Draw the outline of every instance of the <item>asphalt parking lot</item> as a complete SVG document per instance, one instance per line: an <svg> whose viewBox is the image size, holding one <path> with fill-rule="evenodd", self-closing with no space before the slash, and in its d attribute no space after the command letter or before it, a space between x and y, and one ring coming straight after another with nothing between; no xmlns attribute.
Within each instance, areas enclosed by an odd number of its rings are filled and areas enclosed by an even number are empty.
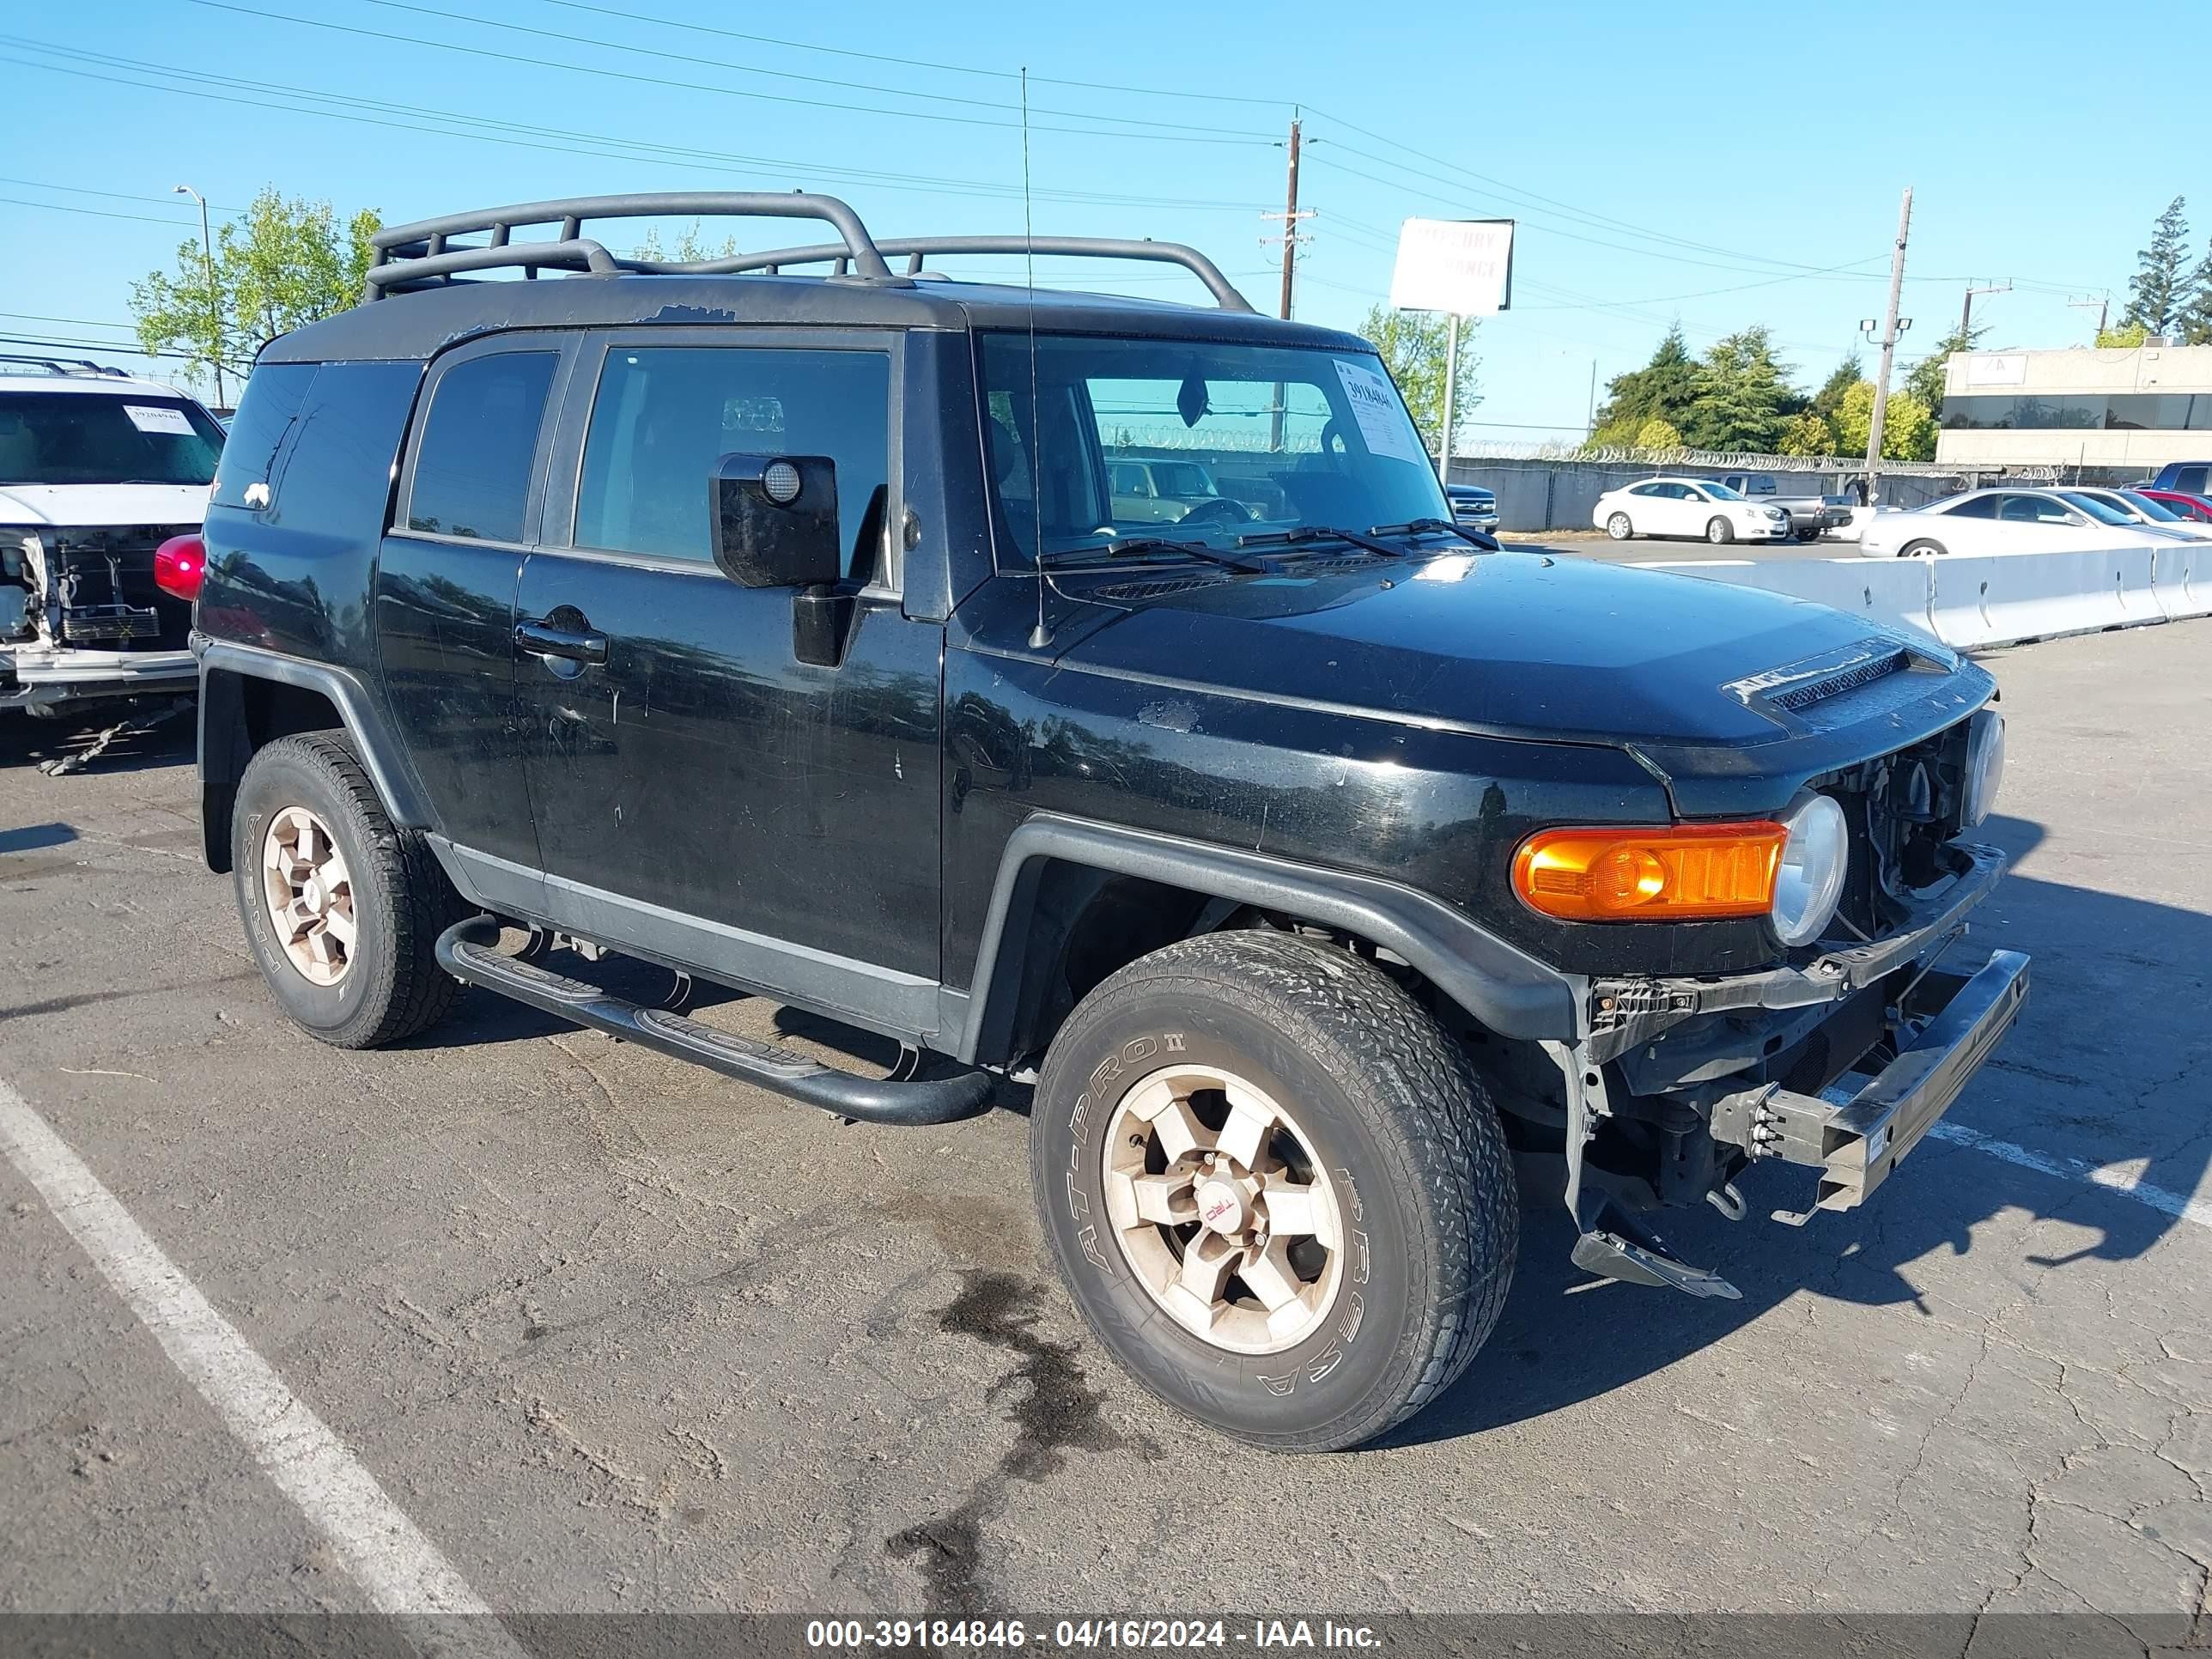
<svg viewBox="0 0 2212 1659"><path fill-rule="evenodd" d="M1866 1212L1795 1229L1697 1212L1672 1234L1744 1289L1733 1304L1589 1280L1571 1267L1557 1196L1530 1188L1518 1281L1489 1349L1444 1401L1382 1448L1321 1460L1274 1460L1218 1442L1158 1407L1083 1336L1031 1220L1020 1091L990 1117L933 1131L859 1128L471 992L450 1024L399 1050L351 1054L321 1048L283 1021L245 952L228 882L203 869L187 733L118 747L85 775L50 780L30 763L65 731L0 720L0 1097L20 1096L489 1607L517 1611L1581 1610L2206 1613L2212 1534L2212 769L2205 745L2211 622L2044 643L1991 656L2010 720L2011 770L1994 833L2019 862L1972 938L2035 954L2030 1008L1989 1071ZM15 1168L0 1162L0 1611L361 1609L363 1589ZM708 1016L830 1048L868 1044L815 1020L738 1000ZM1754 1218L1804 1198L1791 1172L1763 1167L1748 1183Z"/></svg>

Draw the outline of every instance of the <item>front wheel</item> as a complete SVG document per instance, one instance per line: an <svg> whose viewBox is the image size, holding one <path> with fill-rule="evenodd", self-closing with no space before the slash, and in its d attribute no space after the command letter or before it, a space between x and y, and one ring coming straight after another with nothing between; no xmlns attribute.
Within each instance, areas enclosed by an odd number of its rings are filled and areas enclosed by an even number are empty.
<svg viewBox="0 0 2212 1659"><path fill-rule="evenodd" d="M1735 538L1733 529L1724 518L1717 516L1709 521L1705 532L1705 538L1711 545L1724 545L1732 543Z"/></svg>
<svg viewBox="0 0 2212 1659"><path fill-rule="evenodd" d="M1633 533L1632 526L1628 515L1624 513L1615 513L1608 519L1606 528L1609 538L1617 542L1625 542L1632 538Z"/></svg>
<svg viewBox="0 0 2212 1659"><path fill-rule="evenodd" d="M1380 969L1338 946L1271 932L1233 932L1176 943L1130 964L1088 994L1053 1041L1036 1094L1030 1139L1036 1194L1055 1258L1073 1299L1103 1343L1139 1381L1182 1411L1239 1440L1284 1452L1343 1449L1371 1439L1423 1407L1462 1373L1496 1323L1511 1275L1517 1243L1517 1195L1498 1115L1455 1042Z"/></svg>
<svg viewBox="0 0 2212 1659"><path fill-rule="evenodd" d="M1944 550L1939 544L1931 540L1921 539L1909 543L1900 550L1900 556L1910 557L1940 556Z"/></svg>

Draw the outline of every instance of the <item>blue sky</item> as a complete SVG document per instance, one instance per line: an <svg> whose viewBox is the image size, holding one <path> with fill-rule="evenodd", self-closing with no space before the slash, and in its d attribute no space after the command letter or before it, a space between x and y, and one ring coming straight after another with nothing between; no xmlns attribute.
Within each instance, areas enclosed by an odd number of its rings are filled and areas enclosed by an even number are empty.
<svg viewBox="0 0 2212 1659"><path fill-rule="evenodd" d="M1390 9L1309 3L1206 8L1134 0L1108 8L865 0L781 8L664 0L46 0L0 23L12 97L0 229L13 255L0 286L0 335L126 342L129 286L198 228L179 181L232 208L264 185L399 220L496 203L629 189L813 187L847 198L881 235L1019 230L1023 208L1018 69L1029 68L1035 229L1188 240L1212 253L1264 309L1277 297L1267 210L1282 206L1285 131L1296 106L1306 115L1299 317L1350 327L1387 293L1395 228L1407 215L1516 218L1515 307L1474 331L1485 438L1578 435L1591 383L1639 364L1676 317L1695 348L1749 322L1766 323L1804 381L1823 378L1880 309L1901 188L1916 188L1903 362L1955 322L1966 283L2013 280L2014 291L1976 301L1991 345L2086 343L2095 318L2067 300L2124 285L2154 217L2176 193L2196 198L2195 257L2212 231L2212 150L2191 80L2160 70L2158 42L2202 41L2202 5L2115 3L2088 15L2054 3L1502 6L1413 0ZM1115 268L1093 284L1201 297L1182 276ZM1019 277L1016 261L952 267Z"/></svg>

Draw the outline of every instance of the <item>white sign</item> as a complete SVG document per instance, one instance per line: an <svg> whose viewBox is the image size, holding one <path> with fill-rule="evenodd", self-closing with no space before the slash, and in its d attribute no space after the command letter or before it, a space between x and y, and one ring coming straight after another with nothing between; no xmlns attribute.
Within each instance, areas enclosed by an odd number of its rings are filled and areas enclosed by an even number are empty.
<svg viewBox="0 0 2212 1659"><path fill-rule="evenodd" d="M126 404L125 408L127 416L137 428L142 433L193 436L195 432L183 410L168 407Z"/></svg>
<svg viewBox="0 0 2212 1659"><path fill-rule="evenodd" d="M1989 355L1969 355L1966 367L1966 384L1971 386L2024 385L2027 376L2026 354Z"/></svg>
<svg viewBox="0 0 2212 1659"><path fill-rule="evenodd" d="M1390 304L1396 309L1443 312L1460 315L1492 315L1510 307L1513 220L1443 220L1408 218L1401 228L1390 293Z"/></svg>
<svg viewBox="0 0 2212 1659"><path fill-rule="evenodd" d="M1390 383L1383 375L1355 362L1335 359L1336 370L1369 452L1374 455L1424 464L1428 460Z"/></svg>

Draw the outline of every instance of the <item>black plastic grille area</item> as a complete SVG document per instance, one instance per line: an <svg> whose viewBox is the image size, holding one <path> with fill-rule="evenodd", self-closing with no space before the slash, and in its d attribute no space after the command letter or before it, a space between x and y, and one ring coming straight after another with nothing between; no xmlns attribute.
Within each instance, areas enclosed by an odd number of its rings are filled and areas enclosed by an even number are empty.
<svg viewBox="0 0 2212 1659"><path fill-rule="evenodd" d="M1220 578L1193 575L1123 583L1094 589L1094 597L1132 600L1152 599L1177 592L1218 585Z"/></svg>
<svg viewBox="0 0 2212 1659"><path fill-rule="evenodd" d="M1768 700L1771 706L1795 713L1906 669L1910 664L1909 654L1901 649L1882 658L1854 665L1818 679L1795 685L1772 694Z"/></svg>

